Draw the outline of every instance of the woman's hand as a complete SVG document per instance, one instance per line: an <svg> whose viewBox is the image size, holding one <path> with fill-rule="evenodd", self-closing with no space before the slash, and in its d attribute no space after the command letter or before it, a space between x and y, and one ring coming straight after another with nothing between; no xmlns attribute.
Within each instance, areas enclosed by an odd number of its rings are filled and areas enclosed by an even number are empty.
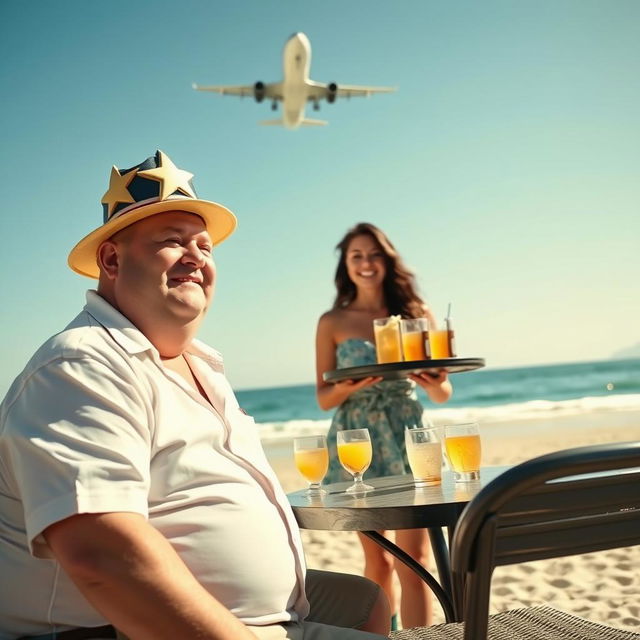
<svg viewBox="0 0 640 640"><path fill-rule="evenodd" d="M384 379L379 376L377 377L372 376L358 380L354 380L350 379L335 383L333 386L347 397L353 393L375 384L376 384Z"/></svg>
<svg viewBox="0 0 640 640"><path fill-rule="evenodd" d="M418 374L410 374L408 377L424 389L431 400L436 403L442 403L447 401L450 397L452 393L452 388L448 378L447 372L443 369L436 370L432 370L428 372L422 372Z"/></svg>
<svg viewBox="0 0 640 640"><path fill-rule="evenodd" d="M340 405L352 394L365 388L381 381L383 377L375 377L372 376L355 381L350 379L335 383L328 383L324 382L317 387L317 396L320 409L327 410Z"/></svg>

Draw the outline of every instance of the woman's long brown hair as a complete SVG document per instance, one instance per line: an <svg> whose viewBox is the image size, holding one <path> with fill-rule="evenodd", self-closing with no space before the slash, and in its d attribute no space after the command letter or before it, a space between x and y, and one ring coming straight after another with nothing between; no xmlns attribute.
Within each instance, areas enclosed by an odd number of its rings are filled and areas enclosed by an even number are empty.
<svg viewBox="0 0 640 640"><path fill-rule="evenodd" d="M346 253L350 243L356 236L369 235L379 247L384 256L386 270L383 286L384 299L389 315L400 315L407 318L423 316L424 300L418 295L414 274L405 264L386 234L373 224L364 222L357 224L348 231L335 248L341 252L335 275L335 282L337 293L333 307L334 309L343 308L355 299L356 287L348 275L346 264Z"/></svg>

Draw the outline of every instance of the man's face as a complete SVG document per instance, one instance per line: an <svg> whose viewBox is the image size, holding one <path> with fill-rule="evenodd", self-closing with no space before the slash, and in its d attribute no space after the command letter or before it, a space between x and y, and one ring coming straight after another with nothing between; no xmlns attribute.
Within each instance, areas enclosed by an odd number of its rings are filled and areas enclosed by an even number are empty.
<svg viewBox="0 0 640 640"><path fill-rule="evenodd" d="M165 319L171 317L180 322L193 320L204 315L211 302L214 290L215 268L212 256L212 243L203 220L194 214L176 211L153 215L132 225L113 238L118 250L118 265L114 283L115 296L118 308L139 326L157 318Z"/></svg>

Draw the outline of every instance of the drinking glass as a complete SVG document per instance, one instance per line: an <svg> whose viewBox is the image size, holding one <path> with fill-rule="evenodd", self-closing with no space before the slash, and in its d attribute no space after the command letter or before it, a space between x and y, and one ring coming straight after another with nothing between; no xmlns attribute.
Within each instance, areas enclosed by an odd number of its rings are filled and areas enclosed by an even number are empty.
<svg viewBox="0 0 640 640"><path fill-rule="evenodd" d="M401 320L401 336L404 361L415 361L427 359L427 354L425 348L425 337L427 334L427 318L410 318Z"/></svg>
<svg viewBox="0 0 640 640"><path fill-rule="evenodd" d="M329 460L326 438L323 434L311 436L299 437L294 439L294 457L296 466L298 470L305 478L309 482L309 486L306 492L308 496L318 496L326 493L321 487L321 483L327 473Z"/></svg>
<svg viewBox="0 0 640 640"><path fill-rule="evenodd" d="M435 325L428 330L428 339L432 359L438 359L451 358L456 356L455 341L455 333L452 326L452 322L450 318L445 318L444 322L445 328L441 329L437 329Z"/></svg>
<svg viewBox="0 0 640 640"><path fill-rule="evenodd" d="M356 493L374 489L375 488L364 483L362 477L364 473L370 465L372 458L372 448L368 429L354 429L337 431L337 443L338 457L341 464L354 477L354 484L345 491L348 493Z"/></svg>
<svg viewBox="0 0 640 640"><path fill-rule="evenodd" d="M480 476L481 450L479 427L477 423L467 423L465 424L449 425L445 426L445 448L449 464L454 473L454 479L460 482L478 480Z"/></svg>
<svg viewBox="0 0 640 640"><path fill-rule="evenodd" d="M423 428L405 428L405 441L408 459L416 487L422 487L441 483L442 465L442 446L438 436L439 430L433 426Z"/></svg>
<svg viewBox="0 0 640 640"><path fill-rule="evenodd" d="M392 316L383 318L376 318L373 322L377 361L378 364L397 362L403 361L402 350L402 346L400 332L400 316Z"/></svg>

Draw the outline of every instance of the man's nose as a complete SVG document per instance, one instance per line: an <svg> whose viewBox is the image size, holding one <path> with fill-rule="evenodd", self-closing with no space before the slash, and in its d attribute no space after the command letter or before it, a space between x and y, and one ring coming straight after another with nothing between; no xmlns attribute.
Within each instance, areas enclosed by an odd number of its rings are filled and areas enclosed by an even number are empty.
<svg viewBox="0 0 640 640"><path fill-rule="evenodd" d="M198 266L202 266L206 261L207 257L199 247L195 243L186 245L182 260L183 263L189 263L194 264Z"/></svg>

